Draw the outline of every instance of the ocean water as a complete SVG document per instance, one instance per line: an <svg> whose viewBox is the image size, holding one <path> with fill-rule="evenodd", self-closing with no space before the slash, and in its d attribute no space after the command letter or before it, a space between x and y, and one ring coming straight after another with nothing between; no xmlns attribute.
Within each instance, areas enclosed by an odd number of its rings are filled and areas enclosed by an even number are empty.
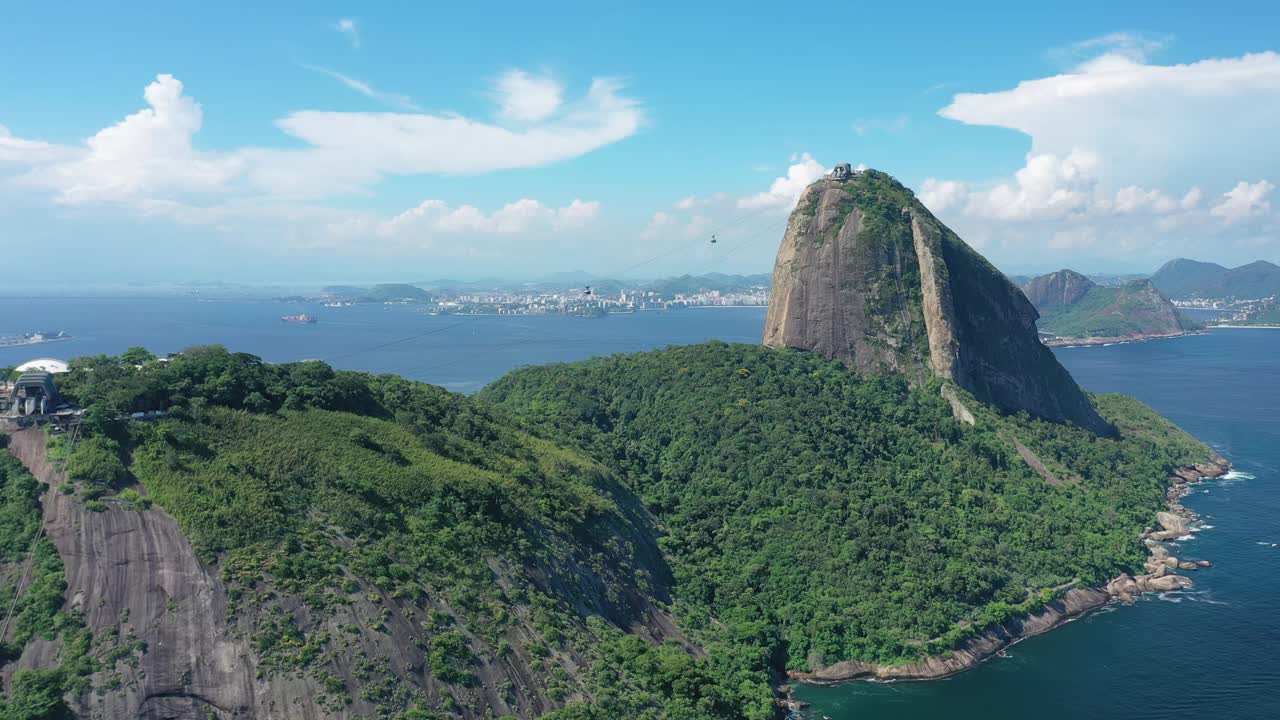
<svg viewBox="0 0 1280 720"><path fill-rule="evenodd" d="M721 339L728 342L759 342L763 325L764 308L698 308L586 318L559 316L431 316L406 305L363 305L341 308L263 300L216 300L136 298L107 296L95 298L0 298L0 335L37 331L66 331L73 339L32 346L0 349L0 368L42 357L67 358L103 353L117 354L131 346L142 346L161 355L199 344L224 344L229 350L249 352L274 363L318 358L340 368L398 374L470 394L516 367ZM279 320L284 314L315 314L317 324L288 324Z"/></svg>
<svg viewBox="0 0 1280 720"><path fill-rule="evenodd" d="M1207 517L1210 526L1173 550L1179 557L1212 559L1216 566L1193 574L1198 586L1188 592L1146 598L1130 607L1112 606L1012 648L1011 654L949 679L922 683L854 683L829 687L801 686L797 696L814 704L805 717L844 720L900 718L1280 718L1280 330L1223 329L1187 338L1057 351L1062 361L1087 389L1134 394L1227 456L1236 464L1231 478L1204 483L1184 501ZM0 349L0 367L36 358L119 352L135 344L163 353L202 343L219 343L275 361L322 358L338 367L396 373L470 393L515 367L717 339L733 342L758 342L764 309L705 309L609 316L605 318L428 316L401 305L331 308L264 301L214 301L105 297L69 299L0 299L0 335L33 330L66 330L75 339L46 345ZM316 325L287 325L279 316L307 311L320 317Z"/></svg>

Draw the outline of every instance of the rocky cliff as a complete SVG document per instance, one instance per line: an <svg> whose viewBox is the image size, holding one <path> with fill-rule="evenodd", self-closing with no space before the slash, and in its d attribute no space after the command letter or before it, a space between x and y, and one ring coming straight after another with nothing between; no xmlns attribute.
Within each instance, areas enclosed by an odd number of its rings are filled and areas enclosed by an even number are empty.
<svg viewBox="0 0 1280 720"><path fill-rule="evenodd" d="M1085 296L1096 285L1089 278L1077 272L1067 269L1066 269L1033 278L1022 286L1023 291L1034 306L1041 310L1047 306L1072 305Z"/></svg>
<svg viewBox="0 0 1280 720"><path fill-rule="evenodd" d="M1010 412L1026 411L1047 419L1074 423L1098 433L1111 432L1087 397L1036 335L1037 311L1018 288L935 217L904 186L885 173L869 169L842 181L826 178L806 188L790 218L775 262L772 295L764 333L765 345L812 350L840 360L863 373L897 373L920 385L933 375L955 382L980 400Z"/></svg>

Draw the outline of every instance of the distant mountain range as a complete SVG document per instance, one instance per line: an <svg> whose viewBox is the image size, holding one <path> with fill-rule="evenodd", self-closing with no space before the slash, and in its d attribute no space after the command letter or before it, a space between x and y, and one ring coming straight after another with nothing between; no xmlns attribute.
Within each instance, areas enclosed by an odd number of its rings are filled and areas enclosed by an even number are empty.
<svg viewBox="0 0 1280 720"><path fill-rule="evenodd" d="M1219 264L1179 258L1166 263L1151 278L1152 283L1166 296L1175 299L1208 298L1259 299L1280 295L1280 267L1270 262L1261 260L1234 268L1227 268Z"/></svg>
<svg viewBox="0 0 1280 720"><path fill-rule="evenodd" d="M406 300L418 302L427 302L433 299L433 294L415 285L404 283L389 283L364 287L335 285L322 288L323 293L354 302L382 302Z"/></svg>
<svg viewBox="0 0 1280 720"><path fill-rule="evenodd" d="M1075 271L1066 269L1034 278L1023 285L1023 291L1040 312L1038 327L1049 345L1095 344L1181 335L1199 329L1200 325L1186 316L1148 280L1135 280L1116 286L1104 286Z"/></svg>

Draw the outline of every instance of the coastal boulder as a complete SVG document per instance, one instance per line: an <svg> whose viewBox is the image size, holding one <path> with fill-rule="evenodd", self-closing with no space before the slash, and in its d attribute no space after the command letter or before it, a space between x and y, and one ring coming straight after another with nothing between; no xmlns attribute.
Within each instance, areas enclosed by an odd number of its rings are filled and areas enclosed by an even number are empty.
<svg viewBox="0 0 1280 720"><path fill-rule="evenodd" d="M864 374L900 374L913 384L922 386L932 375L955 383L979 400L1011 413L1024 411L1052 421L1072 423L1102 435L1114 432L1049 349L1040 342L1036 326L1038 312L1015 285L931 214L907 188L885 173L867 169L843 179L825 178L807 187L790 217L775 262L772 292L763 339L765 345L810 350L838 360Z"/></svg>
<svg viewBox="0 0 1280 720"><path fill-rule="evenodd" d="M1169 574L1158 576L1138 576L1135 580L1142 592L1165 592L1178 590L1193 586L1194 582L1190 578Z"/></svg>
<svg viewBox="0 0 1280 720"><path fill-rule="evenodd" d="M1173 513L1161 511L1157 513L1157 520L1162 527L1168 532L1176 533L1176 535L1185 535L1190 531L1186 519Z"/></svg>

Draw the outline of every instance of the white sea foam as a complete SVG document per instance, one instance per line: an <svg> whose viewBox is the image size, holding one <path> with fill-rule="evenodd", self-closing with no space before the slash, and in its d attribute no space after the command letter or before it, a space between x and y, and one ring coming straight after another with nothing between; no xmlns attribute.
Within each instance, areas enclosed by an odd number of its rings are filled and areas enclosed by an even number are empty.
<svg viewBox="0 0 1280 720"><path fill-rule="evenodd" d="M1181 593L1169 592L1160 592L1157 596L1158 600L1174 603L1181 603L1183 599Z"/></svg>
<svg viewBox="0 0 1280 720"><path fill-rule="evenodd" d="M1199 526L1197 529L1200 530L1207 530L1212 529L1216 526L1208 524L1204 524Z"/></svg>
<svg viewBox="0 0 1280 720"><path fill-rule="evenodd" d="M1235 470L1231 470L1220 478L1222 481L1239 480L1249 480L1256 479L1254 475L1249 473Z"/></svg>
<svg viewBox="0 0 1280 720"><path fill-rule="evenodd" d="M1189 541L1195 539L1195 536L1191 534L1180 536L1176 539L1181 542Z"/></svg>

